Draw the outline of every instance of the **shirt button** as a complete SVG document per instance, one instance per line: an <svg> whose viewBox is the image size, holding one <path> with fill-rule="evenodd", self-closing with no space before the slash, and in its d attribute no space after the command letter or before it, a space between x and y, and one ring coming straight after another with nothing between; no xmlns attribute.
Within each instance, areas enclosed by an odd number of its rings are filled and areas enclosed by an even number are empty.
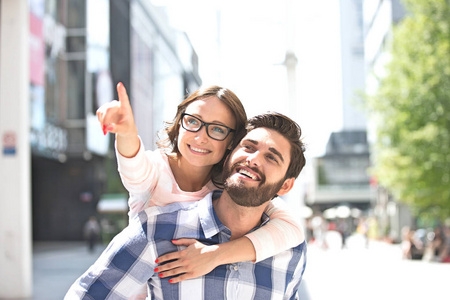
<svg viewBox="0 0 450 300"><path fill-rule="evenodd" d="M233 267L234 271L238 271L238 266L235 266Z"/></svg>

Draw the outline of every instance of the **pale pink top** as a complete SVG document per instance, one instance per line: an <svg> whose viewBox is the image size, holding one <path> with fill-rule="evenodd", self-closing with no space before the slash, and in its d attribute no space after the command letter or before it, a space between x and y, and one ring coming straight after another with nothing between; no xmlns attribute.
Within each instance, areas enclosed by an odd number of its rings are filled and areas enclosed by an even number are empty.
<svg viewBox="0 0 450 300"><path fill-rule="evenodd" d="M210 180L201 190L194 192L187 192L180 189L175 179L169 164L167 155L162 150L146 151L141 140L141 146L137 154L132 158L127 158L121 155L116 149L116 153L118 164L118 168L122 181L125 187L130 193L129 204L130 209L129 214L130 219L135 216L141 211L151 206L164 206L173 202L192 201L197 201L201 199L213 190L217 189ZM260 261L277 254L285 250L296 246L304 241L304 237L303 230L295 219L293 215L289 214L288 209L282 199L276 197L267 207L266 212L270 217L270 221L263 227L246 235L253 243L256 253L256 262Z"/></svg>

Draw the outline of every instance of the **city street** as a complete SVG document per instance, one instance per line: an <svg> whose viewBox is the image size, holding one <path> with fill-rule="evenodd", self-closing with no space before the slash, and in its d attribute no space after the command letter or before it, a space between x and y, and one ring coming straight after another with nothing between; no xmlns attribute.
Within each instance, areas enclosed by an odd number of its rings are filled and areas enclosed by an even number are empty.
<svg viewBox="0 0 450 300"><path fill-rule="evenodd" d="M448 282L450 275L450 264L430 263L419 261L409 261L401 259L400 246L373 241L365 249L365 244L358 240L348 239L349 249L322 250L313 244L308 245L308 262L299 294L301 300L343 299L347 300L356 299L406 299L410 300L419 299L449 299ZM88 253L85 243L36 243L34 249L34 296L29 300L61 300L69 287L78 276L85 271L101 252L102 247L98 247L94 253Z"/></svg>
<svg viewBox="0 0 450 300"><path fill-rule="evenodd" d="M313 244L308 245L308 261L300 294L301 300L343 299L347 300L360 299L368 300L373 299L406 299L410 300L421 299L449 299L450 295L448 288L450 273L450 264L435 263L420 261L402 260L400 245L393 245L375 241L370 241L366 249L363 240L349 238L348 243L348 249L321 250Z"/></svg>

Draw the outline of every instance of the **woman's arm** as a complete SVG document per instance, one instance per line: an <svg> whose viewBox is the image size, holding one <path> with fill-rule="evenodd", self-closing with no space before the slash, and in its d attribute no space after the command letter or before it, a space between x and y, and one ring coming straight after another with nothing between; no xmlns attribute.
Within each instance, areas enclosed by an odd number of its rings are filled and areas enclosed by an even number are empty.
<svg viewBox="0 0 450 300"><path fill-rule="evenodd" d="M160 169L158 161L162 159L160 157L161 154L157 151L146 151L143 145L139 149L135 156L131 158L128 158L121 155L117 149L117 142L116 145L116 155L119 174L123 184L129 193L128 205L130 210L129 215L130 220L142 210L148 207L149 201L158 182L160 175Z"/></svg>
<svg viewBox="0 0 450 300"><path fill-rule="evenodd" d="M181 239L177 241L172 241L174 244L187 246L186 249L159 257L156 262L161 263L171 260L175 261L157 267L156 272L159 272L161 277L173 276L180 275L172 279L172 283L201 276L207 274L219 265L244 261L249 261L258 262L286 250L296 246L304 241L304 236L303 231L299 224L295 221L295 217L289 213L289 211L282 200L278 198L270 203L266 210L271 219L268 223L257 230L238 239L222 244L207 246L195 240L187 239Z"/></svg>
<svg viewBox="0 0 450 300"><path fill-rule="evenodd" d="M270 217L270 221L264 226L246 235L246 237L251 240L256 251L256 263L274 255L296 246L303 242L305 238L303 230L296 218L290 211L285 202L279 197L277 197L269 204L265 211Z"/></svg>
<svg viewBox="0 0 450 300"><path fill-rule="evenodd" d="M97 116L105 135L108 132L115 133L116 137L115 147L119 173L125 187L130 194L128 202L130 209L129 215L130 219L146 207L150 198L150 192L158 176L156 172L156 168L152 168L152 162L151 153L146 153L143 145L138 135L130 102L125 88L122 83L117 83L117 90L119 99L103 105L97 111Z"/></svg>
<svg viewBox="0 0 450 300"><path fill-rule="evenodd" d="M210 272L219 265L244 261L254 261L256 257L255 251L251 241L245 237L244 237L225 243L208 246L201 243L193 239L181 239L171 241L178 246L187 246L186 249L161 256L155 262L160 264L171 260L175 261L159 266L154 271L160 273L159 276L164 277L180 275L173 278L168 282L175 283L185 280L202 276Z"/></svg>

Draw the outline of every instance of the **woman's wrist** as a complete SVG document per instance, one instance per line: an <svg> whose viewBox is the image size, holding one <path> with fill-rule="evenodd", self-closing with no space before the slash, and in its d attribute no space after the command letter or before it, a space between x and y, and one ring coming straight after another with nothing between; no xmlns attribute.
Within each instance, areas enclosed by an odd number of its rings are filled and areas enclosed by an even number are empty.
<svg viewBox="0 0 450 300"><path fill-rule="evenodd" d="M215 252L215 256L214 261L216 265L220 265L245 261L250 261L254 262L256 259L256 252L250 239L244 236L240 238L226 243L218 244L218 248Z"/></svg>
<svg viewBox="0 0 450 300"><path fill-rule="evenodd" d="M116 134L117 148L118 152L123 156L127 158L131 158L135 156L139 152L140 146L140 140L138 135L137 132L134 134L126 135L122 135Z"/></svg>

